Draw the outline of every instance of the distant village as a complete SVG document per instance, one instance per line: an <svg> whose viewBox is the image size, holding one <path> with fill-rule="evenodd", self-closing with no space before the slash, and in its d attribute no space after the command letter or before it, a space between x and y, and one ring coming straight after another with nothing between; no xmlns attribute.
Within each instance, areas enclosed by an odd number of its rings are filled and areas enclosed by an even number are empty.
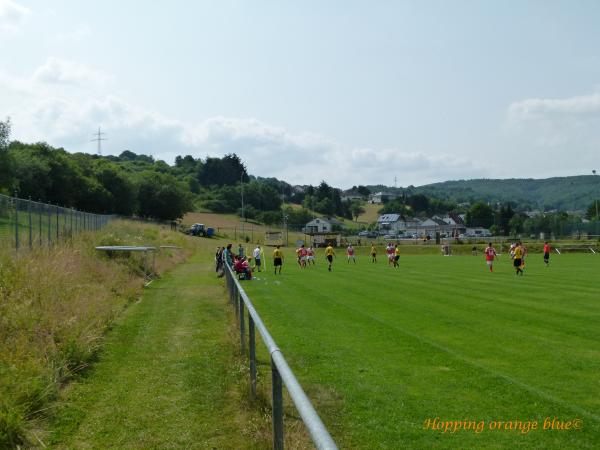
<svg viewBox="0 0 600 450"><path fill-rule="evenodd" d="M489 229L478 227L467 227L465 223L465 215L450 213L444 216L433 215L427 218L404 217L400 214L381 214L376 222L377 231L362 231L358 236L373 237L383 235L389 238L432 238L438 236L443 238L448 237L488 237L492 235ZM330 233L336 229L343 227L343 223L334 218L322 217L314 219L306 224L303 230L306 234L313 234ZM397 197L394 193L378 192L369 196L368 202L374 204L382 204ZM365 200L363 196L350 192L345 192L342 197L343 201Z"/></svg>

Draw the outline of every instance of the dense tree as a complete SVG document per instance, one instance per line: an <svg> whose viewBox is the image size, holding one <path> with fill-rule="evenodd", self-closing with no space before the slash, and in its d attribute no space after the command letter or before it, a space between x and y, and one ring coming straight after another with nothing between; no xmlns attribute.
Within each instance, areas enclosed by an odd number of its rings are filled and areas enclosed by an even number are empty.
<svg viewBox="0 0 600 450"><path fill-rule="evenodd" d="M99 182L110 194L110 203L104 211L118 214L126 216L132 215L135 211L136 207L136 190L134 185L117 166L107 161L101 160L96 163L94 172L96 178Z"/></svg>
<svg viewBox="0 0 600 450"><path fill-rule="evenodd" d="M397 198L390 201L385 204L382 208L378 210L379 214L399 214L404 216L408 216L412 215L412 211L404 202L404 198Z"/></svg>
<svg viewBox="0 0 600 450"><path fill-rule="evenodd" d="M588 207L586 211L586 218L591 220L594 219L598 219L600 214L600 199L597 199L591 203Z"/></svg>
<svg viewBox="0 0 600 450"><path fill-rule="evenodd" d="M182 217L186 212L191 210L191 200L184 184L178 181L171 175L148 171L141 174L138 191L139 216L165 220L173 220Z"/></svg>
<svg viewBox="0 0 600 450"><path fill-rule="evenodd" d="M190 155L183 156L185 157L177 156L175 159L175 167L181 170L181 173L187 174L191 174L196 172L197 168L197 161Z"/></svg>
<svg viewBox="0 0 600 450"><path fill-rule="evenodd" d="M494 221L494 216L492 208L487 204L483 202L477 202L471 207L467 213L466 218L467 225L473 227L482 227L487 228L491 227Z"/></svg>
<svg viewBox="0 0 600 450"><path fill-rule="evenodd" d="M522 232L523 230L523 225L524 221L526 218L519 214L514 214L508 223L509 233L511 236L515 236Z"/></svg>
<svg viewBox="0 0 600 450"><path fill-rule="evenodd" d="M229 154L221 158L207 157L206 161L198 168L197 175L199 183L203 186L221 186L228 185L230 186L249 181L245 166L236 154Z"/></svg>
<svg viewBox="0 0 600 450"><path fill-rule="evenodd" d="M501 206L499 210L496 215L497 217L496 222L498 229L498 233L504 235L508 235L511 229L510 225L510 221L515 213L510 203Z"/></svg>
<svg viewBox="0 0 600 450"><path fill-rule="evenodd" d="M351 212L352 215L355 221L357 221L359 216L365 213L366 211L364 207L362 206L360 202L351 202L350 208Z"/></svg>
<svg viewBox="0 0 600 450"><path fill-rule="evenodd" d="M420 212L424 212L428 211L429 205L429 198L422 194L416 194L411 196L407 198L407 203L412 209L416 213Z"/></svg>
<svg viewBox="0 0 600 450"><path fill-rule="evenodd" d="M10 155L8 151L11 128L11 124L9 118L4 121L0 121L0 191L5 191L6 192L10 191L13 186L13 169L13 163Z"/></svg>
<svg viewBox="0 0 600 450"><path fill-rule="evenodd" d="M371 191L366 186L360 185L357 187L353 187L353 190L355 190L361 195L365 198L367 198L371 193Z"/></svg>

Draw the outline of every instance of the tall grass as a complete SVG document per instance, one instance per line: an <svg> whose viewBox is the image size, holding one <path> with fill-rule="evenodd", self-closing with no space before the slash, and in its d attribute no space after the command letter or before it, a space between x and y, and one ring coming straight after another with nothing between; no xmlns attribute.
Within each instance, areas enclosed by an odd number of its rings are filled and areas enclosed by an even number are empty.
<svg viewBox="0 0 600 450"><path fill-rule="evenodd" d="M158 274L185 259L191 252L192 241L184 236L157 226L119 221L100 231L83 233L55 247L21 252L16 258L14 253L0 253L0 448L11 447L36 442L35 429L39 420L51 413L52 403L62 386L91 363L98 353L105 331L126 306L137 299L143 287L144 276L142 255L133 253L109 255L95 250L96 245L178 245L181 249L159 251L156 256L156 266Z"/></svg>

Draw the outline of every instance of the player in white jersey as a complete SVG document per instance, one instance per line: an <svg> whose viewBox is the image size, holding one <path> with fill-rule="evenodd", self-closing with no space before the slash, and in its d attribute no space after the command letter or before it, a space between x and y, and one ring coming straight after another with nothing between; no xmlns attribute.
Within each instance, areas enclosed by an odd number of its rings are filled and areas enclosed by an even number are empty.
<svg viewBox="0 0 600 450"><path fill-rule="evenodd" d="M312 247L308 247L307 250L306 260L308 266L312 262L313 265L315 265L315 251Z"/></svg>

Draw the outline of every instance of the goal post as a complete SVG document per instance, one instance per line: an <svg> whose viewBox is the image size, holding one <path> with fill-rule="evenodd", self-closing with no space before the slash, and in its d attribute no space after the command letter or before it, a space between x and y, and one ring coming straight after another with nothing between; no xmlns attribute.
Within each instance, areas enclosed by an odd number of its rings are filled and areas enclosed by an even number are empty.
<svg viewBox="0 0 600 450"><path fill-rule="evenodd" d="M265 245L270 246L283 245L283 232L281 231L266 231L265 234Z"/></svg>

